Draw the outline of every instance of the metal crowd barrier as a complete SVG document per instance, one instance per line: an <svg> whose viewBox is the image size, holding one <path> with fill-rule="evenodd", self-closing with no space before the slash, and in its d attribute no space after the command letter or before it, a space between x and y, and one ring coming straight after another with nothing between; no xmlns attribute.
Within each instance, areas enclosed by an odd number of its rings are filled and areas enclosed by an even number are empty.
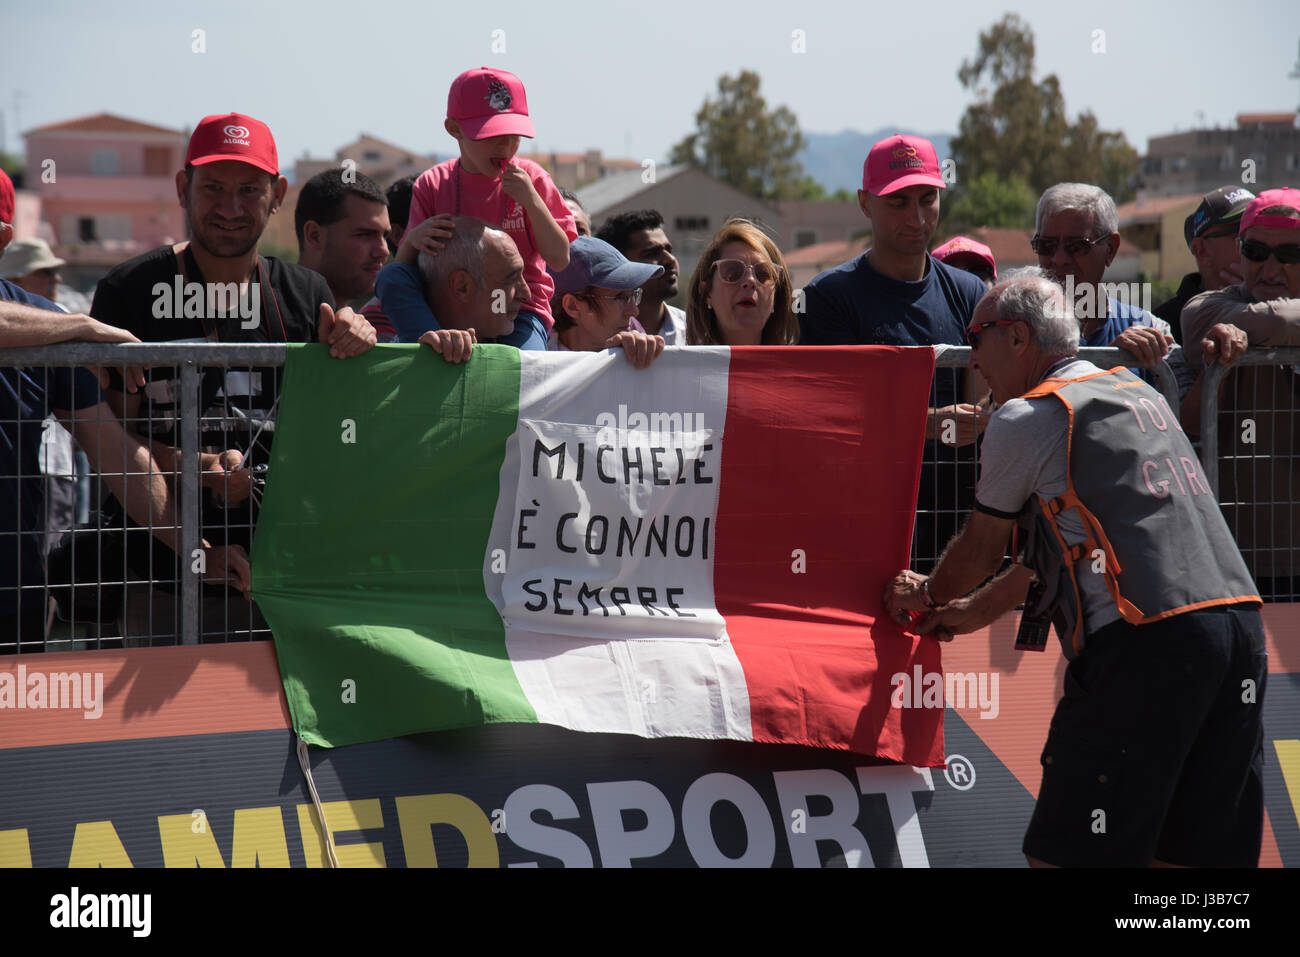
<svg viewBox="0 0 1300 957"><path fill-rule="evenodd" d="M161 566L148 529L127 531L121 517L51 528L47 509L42 555L52 568L70 550L93 548L93 575L73 555L68 563L75 589L63 578L20 582L20 594L44 609L58 608L57 618L47 617L46 639L33 648L9 634L0 634L0 652L58 650L267 638L270 634L253 606L222 586L204 585L191 564L204 534L250 544L254 521L247 509L221 510L212 491L204 492L196 453L234 447L250 454L253 467L265 466L275 409L252 408L254 385L283 366L288 351L282 344L122 344L74 343L38 348L0 351L0 367L29 367L44 376L51 369L82 366L175 368L178 386L151 385L153 400L131 422L145 435L171 434L181 451L181 465L171 470L171 487L177 491L178 569ZM914 569L930 568L970 508L978 466L978 444L959 449L928 441L912 556ZM1222 371L1215 366L1205 384L1202 455L1208 478L1217 485L1218 397ZM1241 366L1300 362L1300 349L1263 351L1242 357ZM1104 368L1132 363L1132 357L1121 349L1082 349L1079 355ZM968 347L936 347L936 367L940 370L964 369L970 354ZM1180 407L1173 373L1164 362L1155 370L1159 386L1174 411ZM22 537L17 522L0 523L0 546L17 555ZM122 595L117 619L104 622L104 603L120 588ZM93 595L93 622L78 616L79 598ZM105 578L103 569L116 561L123 568L119 576ZM94 493L92 506L106 505L108 496ZM0 502L0 508L17 510L22 502ZM120 510L108 505L101 515L120 515ZM83 506L88 484L82 477L80 497ZM60 538L62 551L51 549L50 540ZM169 413L159 414L169 398L174 401ZM56 395L50 407L61 406Z"/></svg>
<svg viewBox="0 0 1300 957"><path fill-rule="evenodd" d="M8 517L0 524L0 545L19 575L18 583L0 581L10 603L0 606L0 618L12 634L0 634L0 652L62 650L270 638L270 633L253 604L220 584L203 584L205 556L200 546L205 533L214 545L251 545L252 517L247 504L221 504L230 487L224 476L210 475L206 492L197 457L201 446L241 451L254 468L267 465L265 455L274 426L269 411L254 406L259 394L271 394L288 351L284 345L70 343L38 348L0 350L0 367L27 367L47 392L62 385L52 381L54 369L81 366L174 368L174 378L147 385L149 400L125 421L136 432L181 450L168 476L176 507L177 546L174 553L154 541L151 521L138 528L125 521L123 509L94 482L80 482L79 498L89 494L91 509L101 508L97 521L78 527L52 516L47 493L41 558L49 571L37 582L21 579L23 539L20 522ZM46 481L48 490L59 485L58 469L50 470L46 446L65 441L48 418L42 430L42 475L3 476L14 501L0 501L0 509L22 510L22 478ZM33 615L45 618L46 638L38 647L29 647ZM49 408L73 408L71 396L50 394ZM69 429L87 428L87 409L68 419ZM21 474L25 458L15 455Z"/></svg>
<svg viewBox="0 0 1300 957"><path fill-rule="evenodd" d="M1210 366L1201 387L1201 453L1204 470L1241 551L1266 601L1300 601L1300 512L1296 492L1296 459L1300 452L1300 347L1253 349L1238 359L1233 367Z"/></svg>

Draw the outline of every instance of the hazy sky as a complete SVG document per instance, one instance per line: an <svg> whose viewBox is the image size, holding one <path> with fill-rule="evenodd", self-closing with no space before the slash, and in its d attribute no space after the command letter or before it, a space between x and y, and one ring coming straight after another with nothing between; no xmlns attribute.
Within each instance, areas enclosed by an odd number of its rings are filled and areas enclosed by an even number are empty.
<svg viewBox="0 0 1300 957"><path fill-rule="evenodd" d="M693 129L693 115L721 75L745 68L760 72L768 103L789 105L806 131L872 130L888 126L954 132L970 97L955 78L960 62L974 54L978 33L1014 9L1033 27L1038 75L1058 74L1070 116L1087 107L1144 153L1147 137L1201 124L1230 125L1236 112L1294 110L1300 102L1300 80L1293 79L1300 35L1300 2L1275 0L1241 4L1128 0L1016 8L990 2L862 3L678 0L647 2L376 2L229 0L222 2L44 0L39 4L1 0L0 29L7 50L0 60L0 99L7 149L18 150L14 110L22 130L103 110L175 128L190 126L207 113L245 112L270 124L285 167L305 152L325 157L364 130L416 151L450 154L456 144L441 128L450 80L464 69L487 64L515 71L525 83L540 150L600 149L609 155L662 160L674 142ZM192 30L205 30L206 53L192 53Z"/></svg>

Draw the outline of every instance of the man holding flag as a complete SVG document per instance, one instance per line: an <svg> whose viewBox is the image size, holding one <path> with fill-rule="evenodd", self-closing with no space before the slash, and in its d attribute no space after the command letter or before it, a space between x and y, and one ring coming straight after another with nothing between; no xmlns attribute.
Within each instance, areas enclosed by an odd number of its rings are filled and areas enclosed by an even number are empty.
<svg viewBox="0 0 1300 957"><path fill-rule="evenodd" d="M982 300L968 329L972 368L982 372L1000 406L985 431L975 509L967 526L950 542L931 577L901 571L885 590L886 607L900 624L918 612L917 629L945 639L983 627L1025 601L1017 648L1039 651L1053 622L1070 664L1042 757L1043 779L1023 848L1032 866L1255 866L1262 838L1262 706L1266 661L1258 595L1188 441L1162 398L1125 369L1103 371L1077 358L1078 325L1059 286L1037 276L1000 283ZM1016 562L998 573L1010 537Z"/></svg>

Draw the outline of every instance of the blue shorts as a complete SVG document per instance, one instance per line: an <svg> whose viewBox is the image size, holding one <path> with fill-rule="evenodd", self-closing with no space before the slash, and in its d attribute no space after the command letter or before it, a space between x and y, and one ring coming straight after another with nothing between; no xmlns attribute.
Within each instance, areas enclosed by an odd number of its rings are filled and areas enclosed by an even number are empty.
<svg viewBox="0 0 1300 957"><path fill-rule="evenodd" d="M1262 622L1256 605L1235 605L1190 612L1139 627L1119 621L1088 635L1083 652L1066 669L1064 696L1057 706L1042 756L1043 782L1022 849L1026 855L1057 866L1149 866L1153 859L1184 866L1257 867L1262 838L1263 697L1268 666Z"/></svg>

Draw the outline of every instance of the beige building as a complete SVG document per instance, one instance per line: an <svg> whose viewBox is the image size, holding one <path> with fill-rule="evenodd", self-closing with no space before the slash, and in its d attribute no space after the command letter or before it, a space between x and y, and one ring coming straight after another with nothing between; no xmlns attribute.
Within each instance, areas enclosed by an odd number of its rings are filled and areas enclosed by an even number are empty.
<svg viewBox="0 0 1300 957"><path fill-rule="evenodd" d="M1238 114L1235 128L1193 130L1148 139L1148 153L1140 162L1142 189L1150 197L1168 197L1195 194L1199 196L1226 184L1240 184L1257 193L1264 189L1300 183L1300 129L1296 129L1296 114L1292 112Z"/></svg>
<svg viewBox="0 0 1300 957"><path fill-rule="evenodd" d="M1195 261L1185 241L1184 224L1187 216L1194 211L1201 202L1203 194L1193 193L1184 195L1149 198L1139 193L1138 200L1118 206L1119 226L1122 237L1140 249L1140 271L1149 277L1168 282L1177 282L1184 274L1196 271Z"/></svg>
<svg viewBox="0 0 1300 957"><path fill-rule="evenodd" d="M784 254L813 245L849 241L870 232L870 223L856 202L812 201L775 201L774 204L782 214L783 231L778 243Z"/></svg>
<svg viewBox="0 0 1300 957"><path fill-rule="evenodd" d="M416 153L363 132L358 139L339 148L332 159L315 159L305 156L294 163L294 185L304 183L319 172L341 166L347 161L354 163L357 171L369 177L385 188L393 182L408 175L418 175L441 160L436 155Z"/></svg>
<svg viewBox="0 0 1300 957"><path fill-rule="evenodd" d="M683 164L658 168L639 169L600 180L577 191L579 199L591 218L594 230L598 230L609 218L620 213L644 209L655 209L664 217L665 231L679 261L683 296L700 255L717 230L731 216L741 216L759 221L779 246L785 227L780 209L775 205L749 196L698 169Z"/></svg>
<svg viewBox="0 0 1300 957"><path fill-rule="evenodd" d="M871 244L869 235L850 240L835 240L816 243L783 253L794 288L801 289L819 273L838 266L861 255Z"/></svg>
<svg viewBox="0 0 1300 957"><path fill-rule="evenodd" d="M520 157L534 162L546 169L558 187L576 192L579 188L601 179L634 171L639 174L644 169L642 161L627 159L605 159L600 150L593 149L582 153L519 153Z"/></svg>
<svg viewBox="0 0 1300 957"><path fill-rule="evenodd" d="M25 193L33 194L39 205L33 207L31 198L24 203L23 233L33 232L50 242L58 254L73 264L112 265L156 246L185 239L184 216L176 196L175 175L183 167L188 135L184 130L163 127L107 113L101 113L25 130L26 154Z"/></svg>

